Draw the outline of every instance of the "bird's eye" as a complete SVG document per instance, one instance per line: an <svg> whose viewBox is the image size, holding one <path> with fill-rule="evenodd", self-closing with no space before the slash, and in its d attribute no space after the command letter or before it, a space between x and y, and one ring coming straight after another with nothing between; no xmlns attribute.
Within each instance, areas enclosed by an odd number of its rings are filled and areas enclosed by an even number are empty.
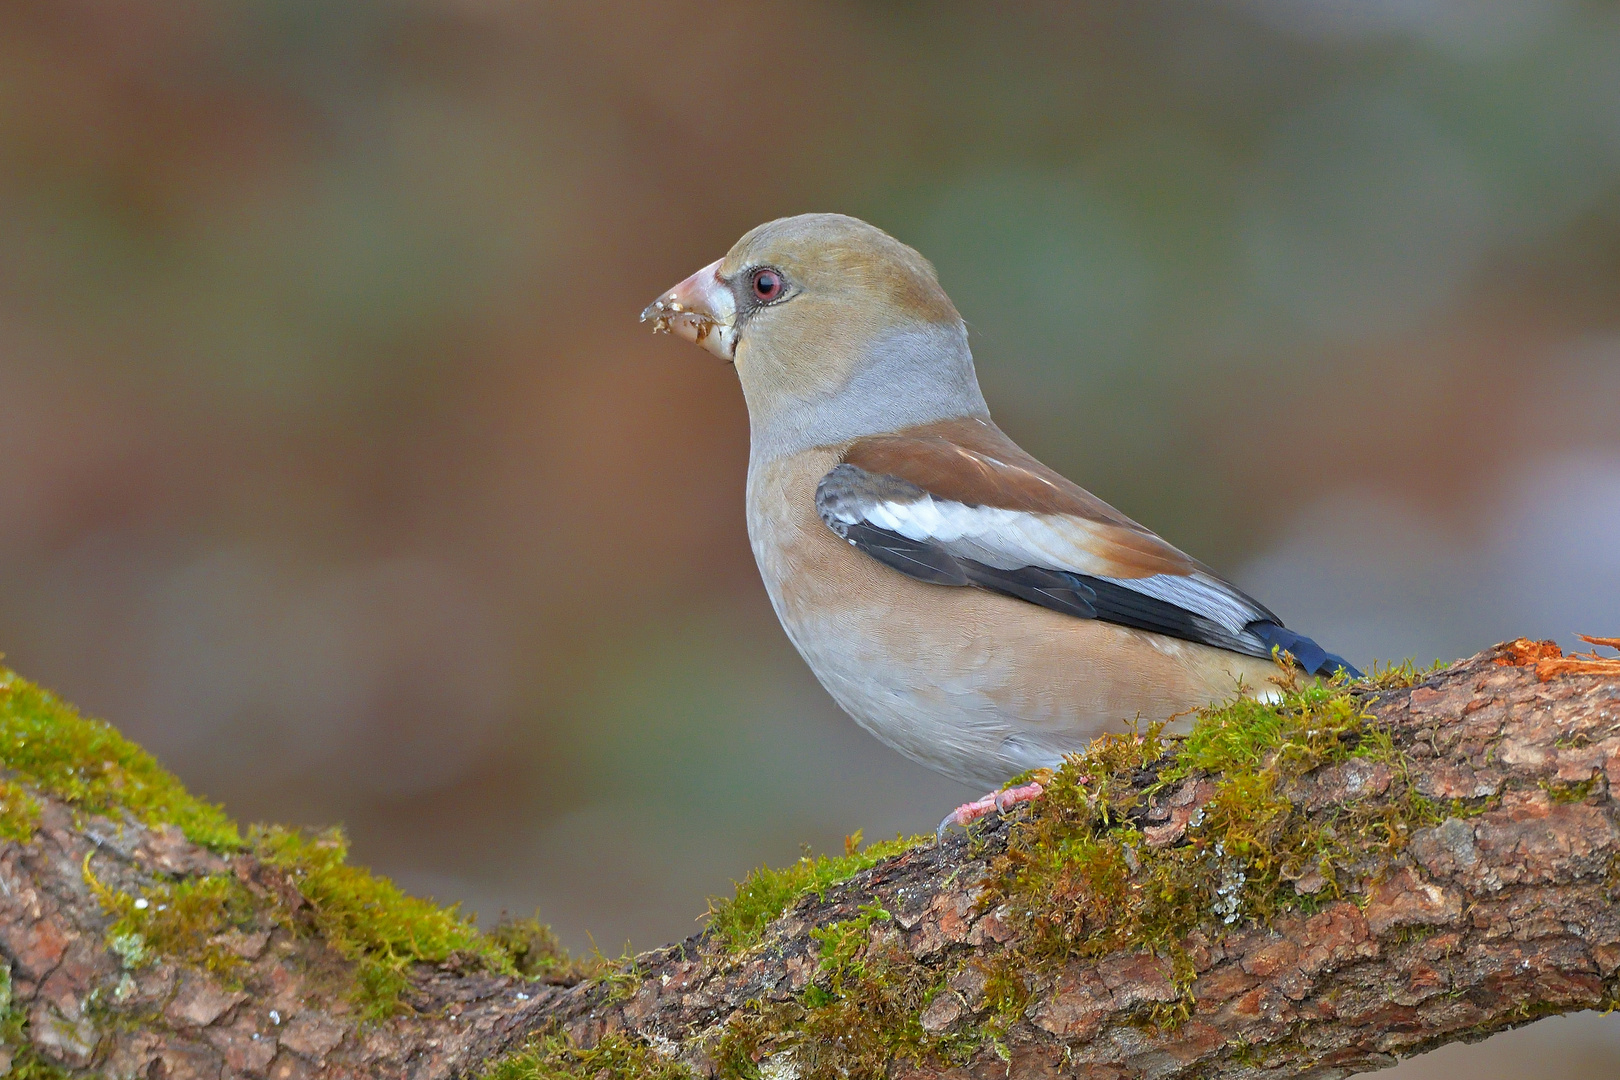
<svg viewBox="0 0 1620 1080"><path fill-rule="evenodd" d="M769 302L776 299L782 294L784 287L783 279L779 273L769 268L762 268L755 271L752 276L752 287L755 298L762 302Z"/></svg>

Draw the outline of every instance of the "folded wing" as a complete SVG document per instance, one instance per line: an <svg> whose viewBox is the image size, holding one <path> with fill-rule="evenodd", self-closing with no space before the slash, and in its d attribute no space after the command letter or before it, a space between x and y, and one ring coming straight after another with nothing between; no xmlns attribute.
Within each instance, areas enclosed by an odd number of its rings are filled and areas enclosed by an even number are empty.
<svg viewBox="0 0 1620 1080"><path fill-rule="evenodd" d="M917 579L941 585L977 586L1081 618L1099 619L1254 656L1270 656L1274 646L1290 651L1306 670L1329 676L1340 667L1359 675L1349 664L1287 628L1268 609L1171 545L1030 457L985 419L968 418L857 441L817 487L818 514L834 532L880 562Z"/></svg>

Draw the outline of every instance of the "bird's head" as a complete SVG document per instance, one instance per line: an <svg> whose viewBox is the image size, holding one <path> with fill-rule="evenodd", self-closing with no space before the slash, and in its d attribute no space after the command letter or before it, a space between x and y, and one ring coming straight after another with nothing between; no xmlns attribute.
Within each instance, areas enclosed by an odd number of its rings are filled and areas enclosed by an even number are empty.
<svg viewBox="0 0 1620 1080"><path fill-rule="evenodd" d="M758 452L761 440L792 450L950 416L983 414L984 407L973 372L963 322L924 256L874 226L841 214L805 214L764 223L744 235L721 260L703 268L647 307L641 318L735 363L746 396Z"/></svg>

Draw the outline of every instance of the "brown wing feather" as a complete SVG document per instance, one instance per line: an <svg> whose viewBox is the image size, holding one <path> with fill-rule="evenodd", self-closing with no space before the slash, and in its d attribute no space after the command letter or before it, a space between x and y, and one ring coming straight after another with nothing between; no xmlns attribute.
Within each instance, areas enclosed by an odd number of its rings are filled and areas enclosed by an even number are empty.
<svg viewBox="0 0 1620 1080"><path fill-rule="evenodd" d="M897 476L940 498L971 505L1050 515L1071 516L1094 524L1087 547L1108 565L1107 576L1133 579L1161 574L1186 575L1202 567L1195 560L1029 455L987 419L968 417L921 425L892 434L859 439L846 450L842 460L870 473Z"/></svg>

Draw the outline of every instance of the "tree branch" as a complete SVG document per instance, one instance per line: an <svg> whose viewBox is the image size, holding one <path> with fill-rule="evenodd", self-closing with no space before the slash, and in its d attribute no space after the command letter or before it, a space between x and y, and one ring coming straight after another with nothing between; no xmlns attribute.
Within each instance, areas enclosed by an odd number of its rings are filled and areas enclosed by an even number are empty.
<svg viewBox="0 0 1620 1080"><path fill-rule="evenodd" d="M668 1070L787 1078L886 1072L891 1076L1340 1077L1451 1041L1473 1039L1544 1015L1613 1005L1620 990L1620 822L1610 786L1620 778L1620 664L1519 640L1402 687L1361 694L1366 710L1338 751L1283 773L1276 752L1257 766L1280 785L1289 849L1325 853L1300 863L1259 846L1241 857L1205 844L1231 793L1222 775L1188 767L1173 754L1053 789L1048 807L885 860L844 882L802 897L743 952L715 929L641 956L608 976L566 987L495 973L491 960L466 950L406 971L403 1012L367 1021L352 992L354 957L329 940L318 917L239 918L228 931L157 956L108 935L125 897L174 896L185 881L230 881L279 912L311 910L305 882L256 848L220 854L130 816L96 816L43 792L33 838L0 846L0 946L11 966L6 1052L14 1064L131 1078L474 1075L533 1036L548 1035L510 1075ZM1181 920L1167 896L1189 888L1209 902ZM1184 874L1207 863L1212 884L1205 895ZM591 1046L641 1052L593 1059Z"/></svg>

